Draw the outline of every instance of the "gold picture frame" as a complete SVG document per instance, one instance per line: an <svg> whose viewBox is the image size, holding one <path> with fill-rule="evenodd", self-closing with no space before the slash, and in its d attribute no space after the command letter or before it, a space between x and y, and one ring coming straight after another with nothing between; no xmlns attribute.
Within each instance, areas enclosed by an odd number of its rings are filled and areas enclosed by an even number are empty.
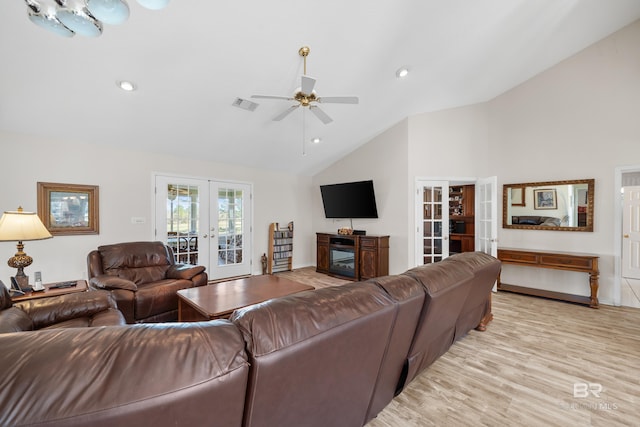
<svg viewBox="0 0 640 427"><path fill-rule="evenodd" d="M37 182L37 207L38 215L47 229L53 235L74 235L99 234L99 187L92 185L68 184L59 183Z"/></svg>
<svg viewBox="0 0 640 427"><path fill-rule="evenodd" d="M557 209L557 198L555 189L533 189L534 199L534 210L548 209L553 210Z"/></svg>

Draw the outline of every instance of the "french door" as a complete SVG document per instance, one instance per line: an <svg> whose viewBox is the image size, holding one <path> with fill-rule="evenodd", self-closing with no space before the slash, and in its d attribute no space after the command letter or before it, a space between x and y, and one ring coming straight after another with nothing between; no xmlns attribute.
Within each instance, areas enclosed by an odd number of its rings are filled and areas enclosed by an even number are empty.
<svg viewBox="0 0 640 427"><path fill-rule="evenodd" d="M416 229L415 266L437 262L449 256L449 188L452 181L440 181L416 180ZM475 250L484 252L493 256L497 257L497 207L498 203L497 176L479 179L475 180L475 239Z"/></svg>
<svg viewBox="0 0 640 427"><path fill-rule="evenodd" d="M155 179L155 238L166 243L173 248L177 262L201 265L205 266L210 279L217 279L251 274L251 211L251 188L249 184L216 181L157 175Z"/></svg>
<svg viewBox="0 0 640 427"><path fill-rule="evenodd" d="M428 264L440 261L449 255L449 212L448 208L449 190L449 181L424 181L418 180L416 187L416 216L417 220L416 229L416 265Z"/></svg>
<svg viewBox="0 0 640 427"><path fill-rule="evenodd" d="M475 184L475 250L497 257L497 176L478 179Z"/></svg>
<svg viewBox="0 0 640 427"><path fill-rule="evenodd" d="M210 246L210 277L215 279L246 275L251 273L251 208L251 186L246 184L210 181L210 198L213 208L211 213L209 234Z"/></svg>

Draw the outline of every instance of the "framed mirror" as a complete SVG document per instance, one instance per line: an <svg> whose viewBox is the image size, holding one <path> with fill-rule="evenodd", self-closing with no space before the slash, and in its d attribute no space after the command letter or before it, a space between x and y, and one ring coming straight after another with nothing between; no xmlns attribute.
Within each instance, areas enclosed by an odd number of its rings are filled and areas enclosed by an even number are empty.
<svg viewBox="0 0 640 427"><path fill-rule="evenodd" d="M542 230L571 231L593 231L594 190L595 179L508 184L503 185L503 228Z"/></svg>

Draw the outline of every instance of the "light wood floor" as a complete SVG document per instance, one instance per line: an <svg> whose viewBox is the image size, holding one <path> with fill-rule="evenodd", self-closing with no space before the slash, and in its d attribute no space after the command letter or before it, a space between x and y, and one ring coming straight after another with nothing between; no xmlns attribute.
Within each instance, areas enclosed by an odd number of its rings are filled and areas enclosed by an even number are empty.
<svg viewBox="0 0 640 427"><path fill-rule="evenodd" d="M374 419L366 427L436 426L640 426L640 309L603 306L599 309L539 298L501 292L493 294L493 319L486 332L473 331L453 345L451 349L421 374ZM277 274L317 287L338 285L347 281L316 273L312 267ZM598 391L602 387L598 398L586 389Z"/></svg>

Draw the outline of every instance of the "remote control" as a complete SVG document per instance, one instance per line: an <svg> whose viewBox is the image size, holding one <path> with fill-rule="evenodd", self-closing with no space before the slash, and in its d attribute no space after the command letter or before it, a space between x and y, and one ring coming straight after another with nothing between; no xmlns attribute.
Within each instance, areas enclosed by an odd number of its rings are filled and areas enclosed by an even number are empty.
<svg viewBox="0 0 640 427"><path fill-rule="evenodd" d="M49 289L56 289L67 288L76 286L77 282L75 281L71 281L69 282L62 282L49 287Z"/></svg>

